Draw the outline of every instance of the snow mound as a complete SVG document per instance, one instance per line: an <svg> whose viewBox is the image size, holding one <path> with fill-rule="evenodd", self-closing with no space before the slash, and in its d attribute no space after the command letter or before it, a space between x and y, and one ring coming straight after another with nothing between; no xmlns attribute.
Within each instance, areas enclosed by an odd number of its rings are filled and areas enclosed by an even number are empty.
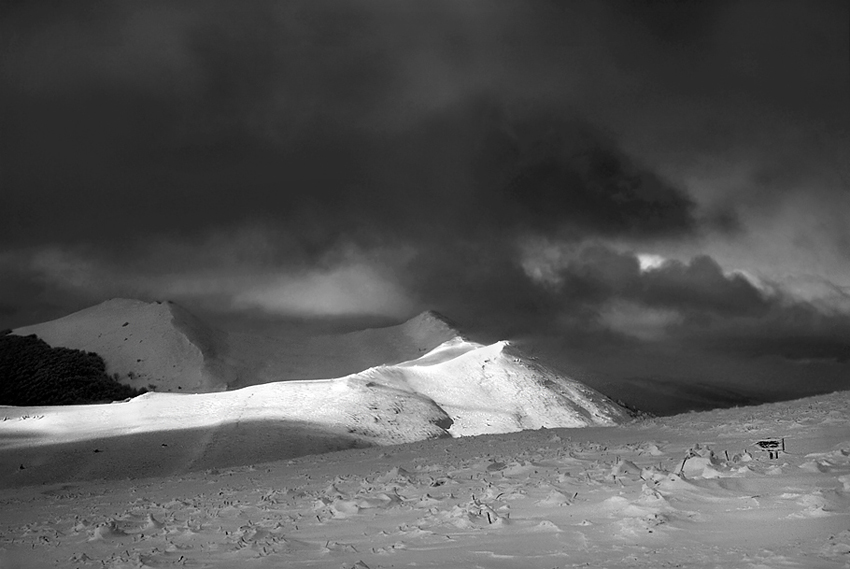
<svg viewBox="0 0 850 569"><path fill-rule="evenodd" d="M417 359L392 366L379 366L351 376L425 396L431 399L451 417L453 423L449 431L454 437L492 433L504 433L530 429L566 427L609 426L624 422L629 418L627 412L603 395L577 381L566 378L554 371L526 357L503 341L490 345L482 345L457 336Z"/></svg>
<svg viewBox="0 0 850 569"><path fill-rule="evenodd" d="M214 371L216 355L220 350L221 334L196 318L186 310L171 302L146 302L128 299L113 299L56 320L17 329L12 333L23 336L34 334L52 346L78 349L97 353L104 359L109 375L118 374L121 382L137 388L153 385L157 391L182 391L195 392L220 390L224 388L221 370Z"/></svg>

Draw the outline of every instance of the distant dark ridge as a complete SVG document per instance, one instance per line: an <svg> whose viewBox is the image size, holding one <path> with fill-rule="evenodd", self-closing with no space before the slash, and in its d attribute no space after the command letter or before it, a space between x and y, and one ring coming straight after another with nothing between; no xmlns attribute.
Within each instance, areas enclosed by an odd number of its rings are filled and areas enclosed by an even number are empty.
<svg viewBox="0 0 850 569"><path fill-rule="evenodd" d="M120 400L139 395L145 392L119 383L107 375L104 360L97 354L69 348L53 348L35 335L19 336L6 333L0 336L0 405L31 406L99 403Z"/></svg>

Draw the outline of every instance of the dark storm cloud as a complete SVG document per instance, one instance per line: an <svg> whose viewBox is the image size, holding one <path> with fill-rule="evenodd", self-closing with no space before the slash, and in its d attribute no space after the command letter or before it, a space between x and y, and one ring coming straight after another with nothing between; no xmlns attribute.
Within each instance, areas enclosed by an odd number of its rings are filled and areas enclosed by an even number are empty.
<svg viewBox="0 0 850 569"><path fill-rule="evenodd" d="M621 253L599 245L585 247L549 273L549 285L543 281L533 293L538 306L545 306L550 329L560 329L560 333L572 336L582 333L590 337L604 338L611 344L618 343L609 333L622 334L638 340L678 346L686 350L707 350L750 357L777 356L796 361L817 360L847 361L850 354L850 316L840 312L820 309L773 286L757 285L740 273L727 273L709 256L698 256L686 262L671 261L643 270L638 259L633 253ZM565 312L572 316L571 320L559 319ZM518 332L531 333L531 329Z"/></svg>
<svg viewBox="0 0 850 569"><path fill-rule="evenodd" d="M732 3L645 3L560 6L540 2L507 7L473 3L433 3L427 9L381 2L325 3L206 3L203 10L181 2L57 5L47 8L8 3L4 15L4 108L16 109L3 119L5 241L99 241L104 232L123 247L157 233L194 234L255 219L291 227L291 237L320 252L347 235L363 236L395 219L401 231L418 225L410 211L423 210L458 228L433 202L452 198L461 220L474 211L489 221L556 231L565 220L581 231L640 235L693 231L695 207L691 198L627 153L582 116L594 98L628 111L640 104L648 111L634 116L664 117L657 101L671 101L673 107L697 98L691 114L707 123L717 117L702 114L720 98L724 111L735 103L722 93L729 92L754 104L767 98L792 110L805 103L812 113L835 105L810 105L798 82L782 86L769 46L784 50L792 74L808 77L815 97L827 98L836 92L825 85L832 34L808 51L787 48L777 39L782 31L801 41L813 35L830 10L813 10L807 30L795 32L790 4L751 4L740 10ZM758 37L768 36L768 47L745 37L742 51L731 58L725 32L738 30L737 19L763 22ZM700 128L671 140L701 149L711 145L712 129ZM714 227L737 227L732 207L714 216ZM603 119L618 115L614 110L586 114ZM729 142L724 126L717 145ZM388 215L374 220L376 208ZM594 28L617 33L591 33Z"/></svg>
<svg viewBox="0 0 850 569"><path fill-rule="evenodd" d="M60 286L38 269L26 255L0 255L0 329L12 328L52 319L89 306L101 299L94 291L85 291L69 286Z"/></svg>
<svg viewBox="0 0 850 569"><path fill-rule="evenodd" d="M4 59L4 73L11 78L3 92L4 108L16 109L3 118L4 179L10 222L4 224L7 239L101 242L104 231L124 243L162 232L196 234L214 226L236 223L264 211L293 215L302 196L315 188L342 193L349 182L351 165L357 158L352 138L332 115L358 102L358 89L352 74L368 74L371 63L363 53L322 44L334 30L304 38L305 17L276 13L272 4L256 4L243 11L223 3L209 4L206 11L194 12L188 4L148 4L137 10L133 4L119 3L90 8L60 5L52 21L40 27L26 20L32 12L12 13L7 26L24 19L23 29ZM319 12L316 20L329 27L335 16Z"/></svg>
<svg viewBox="0 0 850 569"><path fill-rule="evenodd" d="M557 261L554 266L535 273L548 275L536 278L543 285L549 284L548 290L566 301L566 305L578 304L598 307L612 300L625 300L652 308L675 310L685 316L692 315L698 319L705 315L719 318L736 317L759 317L767 313L773 300L768 293L760 289L740 274L726 274L713 258L702 255L685 262L670 260L649 269L643 269L637 256L629 252L619 252L603 245L586 245L565 259ZM533 277L534 260L528 263Z"/></svg>
<svg viewBox="0 0 850 569"><path fill-rule="evenodd" d="M632 148L643 147L643 152L671 169L689 170L701 162L713 165L715 193L728 193L735 204L746 210L775 210L783 206L788 195L806 191L820 201L829 201L829 196L846 191L850 172L842 158L849 150L850 107L846 103L850 94L850 34L847 29L850 7L847 2L826 0L804 4L792 1L698 2L671 2L663 1L622 3L612 14L612 22L618 22L622 41L612 43L613 58L625 73L622 81L632 89L631 103L622 100L619 132ZM730 185L719 176L724 168L746 172L746 181Z"/></svg>
<svg viewBox="0 0 850 569"><path fill-rule="evenodd" d="M483 181L483 194L492 196L506 211L506 220L519 220L531 228L552 231L567 223L583 234L603 234L634 237L666 235L688 235L696 230L695 203L679 188L675 188L656 174L635 164L612 140L607 140L593 128L578 121L566 121L555 115L525 117L514 124L504 124L501 133L487 133L482 141L492 154L475 158Z"/></svg>
<svg viewBox="0 0 850 569"><path fill-rule="evenodd" d="M256 220L290 228L287 235L318 254L342 239L382 238L374 232L405 233L424 217L460 232L472 216L481 227L506 224L555 231L565 224L592 232L639 235L693 231L694 203L681 191L634 162L569 107L536 100L536 89L570 80L522 68L548 62L547 50L563 53L572 43L557 38L558 24L545 19L556 12L547 7L488 10L443 4L431 9L404 10L387 3L324 4L208 3L202 11L184 3L57 5L50 10L23 4L6 6L3 28L7 44L0 66L6 79L0 96L6 112L2 120L4 206L2 232L5 243L82 243L126 248L159 234L186 236ZM495 29L483 37L475 19L492 13ZM486 77L469 83L459 77L482 65ZM505 41L503 59L482 52ZM417 95L411 69L423 76L423 93ZM539 49L527 41L535 34L541 35ZM592 55L575 68L594 62Z"/></svg>
<svg viewBox="0 0 850 569"><path fill-rule="evenodd" d="M358 269L372 250L405 249L403 260L379 260L419 305L505 333L538 329L564 333L564 326L599 325L599 314L615 301L631 303L616 322L639 318L644 307L657 327L684 325L702 341L727 316L768 323L767 314L789 314L741 276L727 275L707 256L642 273L634 255L604 247L584 249L576 262L555 271L563 282L556 293L528 277L518 242L542 237L572 244L608 239L633 244L692 240L749 229L738 212L772 205L768 188L801 186L818 161L777 134L845 118L844 75L832 73L844 40L832 32L845 5L825 2L804 10L783 2L486 3L308 2L172 2L4 3L0 15L0 105L1 184L0 239L8 250L62 249L72 261L49 257L33 275L54 288L67 277L60 267L87 258L94 266L84 286L100 283L104 294L135 292L127 282L153 280L145 291L206 291L198 283L207 274L215 295L235 295L240 274L261 278L313 268L331 274L351 247ZM704 210L705 198L664 174L660 166L696 162L708 156L725 165L737 153L752 162L745 188ZM257 239L232 238L246 227L259 227Z"/></svg>
<svg viewBox="0 0 850 569"><path fill-rule="evenodd" d="M714 260L706 256L700 256L692 259L689 263L669 262L660 268L643 273L642 285L639 289L640 299L650 305L656 305L685 310L695 309L701 312L708 312L721 316L758 316L764 314L768 308L769 302L764 293L757 288L744 277L737 274L726 275Z"/></svg>

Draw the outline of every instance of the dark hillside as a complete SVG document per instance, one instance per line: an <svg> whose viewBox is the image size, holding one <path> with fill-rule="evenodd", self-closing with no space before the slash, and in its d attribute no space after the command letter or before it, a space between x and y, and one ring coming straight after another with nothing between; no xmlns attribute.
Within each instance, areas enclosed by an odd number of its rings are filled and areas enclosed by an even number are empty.
<svg viewBox="0 0 850 569"><path fill-rule="evenodd" d="M78 404L108 402L136 396L144 392L121 384L108 376L103 359L97 354L74 349L52 347L35 335L18 336L7 333L0 335L0 405L27 406Z"/></svg>

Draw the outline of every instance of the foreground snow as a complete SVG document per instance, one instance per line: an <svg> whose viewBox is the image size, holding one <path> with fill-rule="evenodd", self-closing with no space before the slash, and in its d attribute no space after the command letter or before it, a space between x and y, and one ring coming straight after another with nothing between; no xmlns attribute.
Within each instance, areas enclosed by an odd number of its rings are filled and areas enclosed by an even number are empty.
<svg viewBox="0 0 850 569"><path fill-rule="evenodd" d="M9 488L0 491L0 566L5 567L387 567L742 567L848 567L850 552L850 393L839 393L799 401L678 416L609 428L542 430L456 439L439 439L382 448L357 449L274 462L163 477L97 481L86 480L30 486L29 467L4 480ZM95 463L110 454L130 456L133 448L92 449L80 445L68 459ZM787 452L772 460L753 444L768 437L784 437ZM12 419L23 424L41 421L36 416ZM7 473L12 459L7 452L0 467Z"/></svg>

